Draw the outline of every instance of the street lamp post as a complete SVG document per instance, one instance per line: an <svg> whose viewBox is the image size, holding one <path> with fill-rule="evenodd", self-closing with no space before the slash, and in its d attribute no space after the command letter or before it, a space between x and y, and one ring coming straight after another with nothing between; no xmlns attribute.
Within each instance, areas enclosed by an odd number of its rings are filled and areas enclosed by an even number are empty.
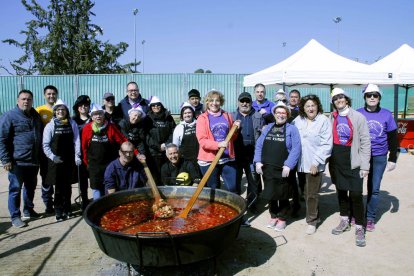
<svg viewBox="0 0 414 276"><path fill-rule="evenodd" d="M145 42L147 41L143 40L142 41L142 61L143 69L142 73L145 73Z"/></svg>
<svg viewBox="0 0 414 276"><path fill-rule="evenodd" d="M137 69L137 58L136 60L137 55L137 51L136 38L137 40L136 33L136 16L138 12L138 9L134 9L133 11L134 19L134 70L136 73Z"/></svg>
<svg viewBox="0 0 414 276"><path fill-rule="evenodd" d="M340 17L335 17L334 19L333 17L333 21L336 25L337 23L337 52L339 55L340 49L340 29L339 24L342 20L342 18Z"/></svg>
<svg viewBox="0 0 414 276"><path fill-rule="evenodd" d="M283 58L285 58L286 57L285 52L285 48L287 44L288 43L284 42L282 43L283 51Z"/></svg>

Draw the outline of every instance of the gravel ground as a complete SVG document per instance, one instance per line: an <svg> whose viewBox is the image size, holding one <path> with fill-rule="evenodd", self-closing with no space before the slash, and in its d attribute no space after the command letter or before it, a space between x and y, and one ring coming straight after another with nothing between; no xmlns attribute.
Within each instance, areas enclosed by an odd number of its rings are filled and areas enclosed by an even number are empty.
<svg viewBox="0 0 414 276"><path fill-rule="evenodd" d="M310 236L306 235L305 210L303 205L299 218L289 220L286 230L280 233L265 227L269 217L262 201L261 213L254 215L248 214L253 227L240 229L239 237L233 245L216 258L216 275L412 275L414 254L412 249L414 245L412 234L414 223L414 191L413 187L414 155L401 154L395 171L384 174L377 227L376 231L367 233L367 246L363 248L355 247L354 229L339 236L332 235L330 230L338 224L338 211L335 187L331 185L329 175L325 177L321 191L320 204L321 221L315 234ZM1 275L128 275L127 265L104 255L99 248L90 228L83 220L78 211L76 217L57 224L53 216L45 216L36 220L28 221L28 227L18 229L11 226L7 206L8 184L7 175L3 170L0 174L0 255ZM160 271L145 271L144 275L205 275L214 274L214 261L208 261L180 272L176 270ZM40 198L39 187L35 196L35 210L40 213L45 210ZM77 196L77 186L73 185L73 195Z"/></svg>

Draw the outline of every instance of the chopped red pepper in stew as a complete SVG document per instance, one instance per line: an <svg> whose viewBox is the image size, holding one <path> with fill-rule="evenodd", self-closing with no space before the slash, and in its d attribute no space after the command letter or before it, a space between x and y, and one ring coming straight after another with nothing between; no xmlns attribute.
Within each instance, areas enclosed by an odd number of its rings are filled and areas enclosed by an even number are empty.
<svg viewBox="0 0 414 276"><path fill-rule="evenodd" d="M167 232L171 234L180 234L194 232L214 227L230 220L238 215L238 211L227 205L216 202L210 202L207 200L198 199L186 219L180 218L177 216L185 207L188 201L187 199L166 199L167 203L172 206L176 215L170 218L163 219L155 218L151 208L154 201L150 200L142 200L120 205L110 210L103 215L100 221L100 226L106 230L128 234L135 234L138 232Z"/></svg>

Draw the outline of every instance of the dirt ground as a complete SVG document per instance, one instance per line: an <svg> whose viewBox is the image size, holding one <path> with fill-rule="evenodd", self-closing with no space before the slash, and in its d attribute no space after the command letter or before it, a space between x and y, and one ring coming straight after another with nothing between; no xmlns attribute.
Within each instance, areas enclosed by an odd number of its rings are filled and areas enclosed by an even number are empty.
<svg viewBox="0 0 414 276"><path fill-rule="evenodd" d="M266 227L269 216L266 210L255 216L248 215L252 225L249 229L242 227L238 238L235 243L216 259L216 275L412 275L414 268L414 239L413 235L414 223L414 182L413 178L414 166L414 156L409 154L401 154L395 171L384 174L376 232L367 233L367 246L363 248L355 246L354 229L339 236L331 235L331 229L337 225L339 216L335 191L328 174L324 179L320 195L320 209L321 221L315 234L310 236L306 235L305 210L303 202L300 217L289 221L286 230L280 233ZM57 224L53 215L30 221L27 227L18 229L11 226L7 206L8 184L7 175L3 169L0 176L0 275L129 275L126 265L104 255L99 248L90 228L83 220L79 213L77 217ZM37 188L35 198L35 210L40 213L45 210L40 198L40 189ZM77 186L73 185L73 194L77 196ZM202 270L191 275L206 274ZM164 274L159 272L152 275Z"/></svg>

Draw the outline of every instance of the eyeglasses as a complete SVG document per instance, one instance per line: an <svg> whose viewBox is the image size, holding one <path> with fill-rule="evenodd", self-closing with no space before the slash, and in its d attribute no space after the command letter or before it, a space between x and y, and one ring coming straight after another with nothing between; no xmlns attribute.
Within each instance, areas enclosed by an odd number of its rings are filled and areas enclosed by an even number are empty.
<svg viewBox="0 0 414 276"><path fill-rule="evenodd" d="M115 101L115 97L109 96L111 97L108 97L104 100L109 101Z"/></svg>
<svg viewBox="0 0 414 276"><path fill-rule="evenodd" d="M370 98L374 97L375 99L379 98L379 94L377 93L366 93L365 96L365 98Z"/></svg>
<svg viewBox="0 0 414 276"><path fill-rule="evenodd" d="M333 102L339 99L341 99L345 98L345 95L341 94L339 94L334 96L333 95L332 100Z"/></svg>
<svg viewBox="0 0 414 276"><path fill-rule="evenodd" d="M134 153L134 151L127 151L119 150L125 155L133 155Z"/></svg>
<svg viewBox="0 0 414 276"><path fill-rule="evenodd" d="M278 99L277 98L276 103L278 102L282 102L286 104L287 102L287 100L285 99Z"/></svg>
<svg viewBox="0 0 414 276"><path fill-rule="evenodd" d="M152 106L150 107L161 107L161 104L159 103L155 103L150 105Z"/></svg>
<svg viewBox="0 0 414 276"><path fill-rule="evenodd" d="M56 112L65 112L67 110L65 109L56 109Z"/></svg>
<svg viewBox="0 0 414 276"><path fill-rule="evenodd" d="M277 112L274 114L281 115L287 115L287 113L285 112Z"/></svg>

